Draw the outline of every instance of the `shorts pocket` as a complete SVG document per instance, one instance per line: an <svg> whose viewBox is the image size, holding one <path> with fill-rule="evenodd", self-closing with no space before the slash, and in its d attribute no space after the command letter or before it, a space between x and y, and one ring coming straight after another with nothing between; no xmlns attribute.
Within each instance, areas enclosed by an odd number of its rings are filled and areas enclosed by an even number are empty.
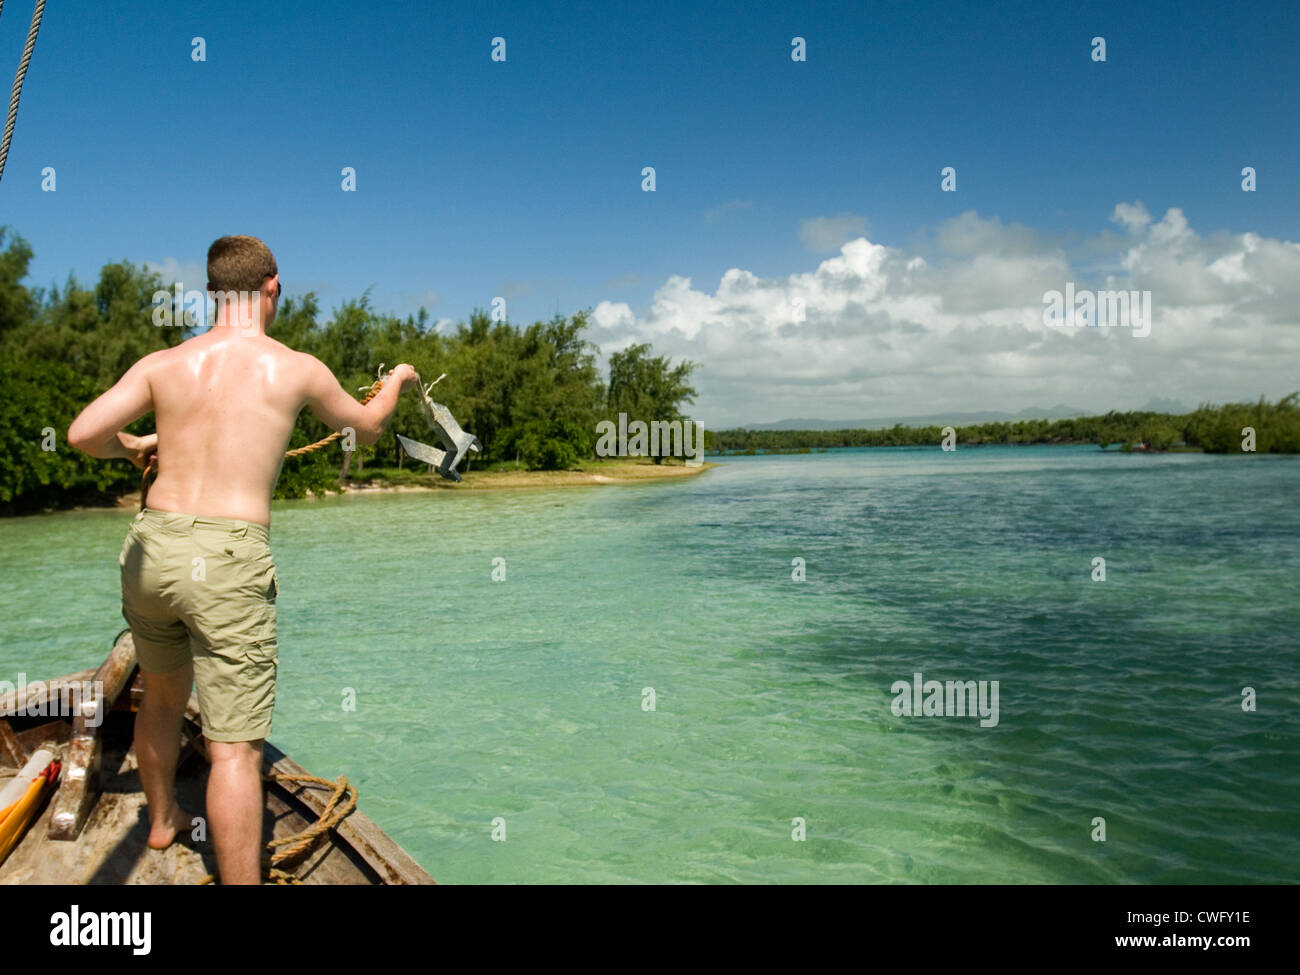
<svg viewBox="0 0 1300 975"><path fill-rule="evenodd" d="M278 641L273 634L270 639L255 641L246 645L244 649L244 663L255 667L268 666L274 669L278 663Z"/></svg>
<svg viewBox="0 0 1300 975"><path fill-rule="evenodd" d="M269 546L263 541L255 537L249 537L195 534L194 538L196 554L202 558L244 564L255 564L270 558Z"/></svg>

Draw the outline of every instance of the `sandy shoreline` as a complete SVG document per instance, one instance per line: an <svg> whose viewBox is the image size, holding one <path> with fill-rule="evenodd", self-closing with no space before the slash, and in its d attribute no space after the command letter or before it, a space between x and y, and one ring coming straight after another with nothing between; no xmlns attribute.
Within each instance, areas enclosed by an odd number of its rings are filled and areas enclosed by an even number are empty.
<svg viewBox="0 0 1300 975"><path fill-rule="evenodd" d="M453 491L542 488L578 486L630 484L694 476L718 466L718 462L705 461L699 466L657 464L647 461L629 459L618 461L603 461L586 469L554 471L468 471L460 483L447 481L435 474L407 474L399 484L384 480L362 483L350 483L340 491L324 491L322 497L332 497L345 494L400 493L449 490ZM121 496L113 506L88 506L66 509L85 511L139 508L140 495L137 491Z"/></svg>
<svg viewBox="0 0 1300 975"><path fill-rule="evenodd" d="M717 462L705 462L696 468L679 465L656 465L651 462L629 461L617 463L605 463L597 468L555 471L468 471L460 483L447 481L436 475L412 475L419 480L414 483L392 483L386 480L378 483L350 484L341 492L326 491L324 496L334 496L341 493L396 493L445 490L459 491L596 485L605 484L627 484L694 476L717 466Z"/></svg>

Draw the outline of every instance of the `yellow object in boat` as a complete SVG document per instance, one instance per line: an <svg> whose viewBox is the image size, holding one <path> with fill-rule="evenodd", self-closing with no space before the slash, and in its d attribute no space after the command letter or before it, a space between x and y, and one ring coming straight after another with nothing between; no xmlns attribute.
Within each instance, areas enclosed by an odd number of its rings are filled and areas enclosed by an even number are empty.
<svg viewBox="0 0 1300 975"><path fill-rule="evenodd" d="M52 788L59 769L59 764L53 762L30 783L25 794L19 800L0 812L0 864L4 861L23 835L40 807L41 800L46 792Z"/></svg>

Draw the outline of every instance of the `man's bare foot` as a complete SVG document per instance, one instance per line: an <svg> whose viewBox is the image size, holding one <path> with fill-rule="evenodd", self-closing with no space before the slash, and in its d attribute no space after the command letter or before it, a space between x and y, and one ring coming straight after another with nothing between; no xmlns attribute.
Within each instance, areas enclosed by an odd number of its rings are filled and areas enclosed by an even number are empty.
<svg viewBox="0 0 1300 975"><path fill-rule="evenodd" d="M182 811L178 804L174 803L163 821L152 823L147 845L152 849L165 849L173 842L178 832L189 831L192 827L192 817Z"/></svg>

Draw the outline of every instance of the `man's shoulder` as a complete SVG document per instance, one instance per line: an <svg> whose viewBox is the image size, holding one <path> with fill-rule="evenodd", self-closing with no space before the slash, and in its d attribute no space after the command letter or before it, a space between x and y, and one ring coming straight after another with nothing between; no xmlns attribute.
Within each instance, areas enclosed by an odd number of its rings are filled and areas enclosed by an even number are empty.
<svg viewBox="0 0 1300 975"><path fill-rule="evenodd" d="M288 346L277 342L275 352L277 359L282 362L287 377L308 397L321 387L325 376L333 376L321 360L309 353L295 350Z"/></svg>
<svg viewBox="0 0 1300 975"><path fill-rule="evenodd" d="M277 354L282 355L284 359L305 375L309 375L318 369L324 368L323 363L312 354L294 349L282 343L277 343L278 347Z"/></svg>
<svg viewBox="0 0 1300 975"><path fill-rule="evenodd" d="M169 362L178 356L183 355L182 345L162 348L148 353L137 360L133 368L149 372Z"/></svg>
<svg viewBox="0 0 1300 975"><path fill-rule="evenodd" d="M263 335L259 337L259 341L266 343L271 353L288 364L297 368L307 368L317 361L313 355L296 350L282 342L269 336Z"/></svg>

